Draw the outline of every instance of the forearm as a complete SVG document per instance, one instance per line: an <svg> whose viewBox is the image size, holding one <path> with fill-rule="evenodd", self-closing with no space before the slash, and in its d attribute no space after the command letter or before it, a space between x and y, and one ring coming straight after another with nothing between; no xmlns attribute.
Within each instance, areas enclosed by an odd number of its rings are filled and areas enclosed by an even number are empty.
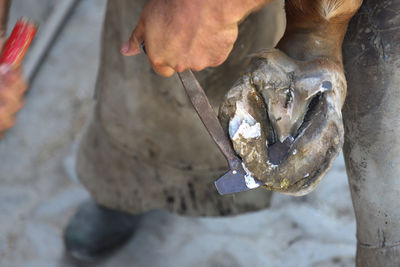
<svg viewBox="0 0 400 267"><path fill-rule="evenodd" d="M324 1L320 0L286 0L287 27L284 36L277 46L291 57L298 60L310 60L320 57L327 58L342 65L342 44L347 28L349 21L356 12L361 4L363 0L346 0L342 1L332 0L328 0Z"/></svg>
<svg viewBox="0 0 400 267"><path fill-rule="evenodd" d="M176 3L176 8L180 14L184 16L187 21L193 20L197 18L207 19L210 25L215 24L215 26L236 24L243 20L251 13L259 9L273 1L274 0L188 0L181 0Z"/></svg>
<svg viewBox="0 0 400 267"><path fill-rule="evenodd" d="M247 17L251 13L259 9L273 1L274 0L208 0L214 4L218 4L220 10L216 11L225 18L233 19L238 22L242 20ZM198 0L203 1L205 0Z"/></svg>

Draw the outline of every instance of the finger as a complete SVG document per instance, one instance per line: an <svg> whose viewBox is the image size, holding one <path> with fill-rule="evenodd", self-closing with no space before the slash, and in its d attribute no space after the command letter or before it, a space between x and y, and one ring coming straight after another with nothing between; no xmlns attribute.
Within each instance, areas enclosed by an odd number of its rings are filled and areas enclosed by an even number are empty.
<svg viewBox="0 0 400 267"><path fill-rule="evenodd" d="M28 85L25 79L23 78L22 69L21 67L17 67L16 69L12 69L10 65L6 64L1 64L0 67L0 91L4 91L4 90L12 92L14 95L19 96L23 95L23 93L27 90L28 86Z"/></svg>
<svg viewBox="0 0 400 267"><path fill-rule="evenodd" d="M153 65L153 68L156 73L160 75L165 77L169 77L173 75L175 73L174 69L168 66L164 65Z"/></svg>
<svg viewBox="0 0 400 267"><path fill-rule="evenodd" d="M1 116L0 114L0 132L4 131L10 128L15 125L15 118L12 116L7 116L5 115Z"/></svg>
<svg viewBox="0 0 400 267"><path fill-rule="evenodd" d="M19 110L21 110L24 105L24 101L20 99L17 99L19 100L15 102L11 104L11 103L5 106L4 111L0 111L4 113L4 114L8 114L12 115L16 114ZM2 110L1 108L0 110Z"/></svg>
<svg viewBox="0 0 400 267"><path fill-rule="evenodd" d="M0 65L0 76L2 76L2 77L7 75L7 74L11 72L12 68L12 67L10 64L6 64L4 63Z"/></svg>
<svg viewBox="0 0 400 267"><path fill-rule="evenodd" d="M11 119L9 120L3 124L3 123L0 119L0 138L1 138L3 133L7 130L13 127L16 123L15 119Z"/></svg>
<svg viewBox="0 0 400 267"><path fill-rule="evenodd" d="M144 40L144 25L140 20L139 23L132 33L130 39L123 44L120 51L125 56L133 56L141 53L140 45Z"/></svg>
<svg viewBox="0 0 400 267"><path fill-rule="evenodd" d="M28 88L28 82L27 84L26 80L19 80L18 83L16 91L17 89L17 95L20 96L24 95L25 91L26 92Z"/></svg>
<svg viewBox="0 0 400 267"><path fill-rule="evenodd" d="M16 69L14 69L11 71L13 78L13 82L11 85L16 94L16 95L21 96L25 93L28 88L28 84L26 80L24 79L21 66Z"/></svg>
<svg viewBox="0 0 400 267"><path fill-rule="evenodd" d="M23 104L23 102L21 99L9 94L7 95L2 94L1 96L0 94L0 112L3 114L13 114L15 113L22 108Z"/></svg>

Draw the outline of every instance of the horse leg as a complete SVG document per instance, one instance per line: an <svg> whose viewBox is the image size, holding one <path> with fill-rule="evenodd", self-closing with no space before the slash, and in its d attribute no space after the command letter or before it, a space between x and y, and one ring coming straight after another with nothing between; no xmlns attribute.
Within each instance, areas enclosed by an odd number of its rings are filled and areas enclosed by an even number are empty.
<svg viewBox="0 0 400 267"><path fill-rule="evenodd" d="M342 1L332 0L286 0L287 25L285 33L278 45L278 49L264 50L254 56L249 71L234 86L226 96L220 110L221 123L230 136L235 150L241 157L245 165L254 177L264 182L264 186L271 190L293 195L303 195L314 189L340 151L343 143L343 127L341 110L346 94L346 83L343 70L341 46L346 32L348 23L361 4L361 0L346 0Z"/></svg>
<svg viewBox="0 0 400 267"><path fill-rule="evenodd" d="M348 94L343 113L345 129L345 138L344 153L357 224L357 266L399 266L400 262L400 136L399 130L400 126L399 116L400 112L400 71L399 67L400 57L400 14L400 1L366 0L358 13L350 24L348 34L344 43L344 60L348 84Z"/></svg>

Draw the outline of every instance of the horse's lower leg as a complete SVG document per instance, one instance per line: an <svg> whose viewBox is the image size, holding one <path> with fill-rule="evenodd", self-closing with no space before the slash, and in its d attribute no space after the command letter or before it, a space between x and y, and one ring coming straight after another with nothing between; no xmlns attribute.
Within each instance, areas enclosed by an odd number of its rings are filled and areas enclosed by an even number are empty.
<svg viewBox="0 0 400 267"><path fill-rule="evenodd" d="M265 183L265 187L272 190L293 195L303 195L314 189L339 152L343 142L343 127L341 111L346 92L346 84L343 69L341 47L348 23L361 4L361 0L347 0L343 1L331 0L286 0L287 27L284 36L278 46L281 50L266 50L255 55L249 70L234 86L227 95L220 109L220 118L223 126L228 131L235 149L252 175Z"/></svg>
<svg viewBox="0 0 400 267"><path fill-rule="evenodd" d="M400 14L400 1L365 0L363 6L350 24L348 34L344 43L344 58L346 74L348 82L348 94L343 113L345 128L345 143L344 150L350 186L357 223L357 266L399 266L400 262L400 134L400 92L399 88L400 80Z"/></svg>

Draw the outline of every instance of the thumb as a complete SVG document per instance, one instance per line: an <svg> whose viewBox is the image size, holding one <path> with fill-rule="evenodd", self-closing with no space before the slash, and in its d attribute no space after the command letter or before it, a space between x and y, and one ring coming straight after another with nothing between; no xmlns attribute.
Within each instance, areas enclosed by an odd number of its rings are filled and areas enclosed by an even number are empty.
<svg viewBox="0 0 400 267"><path fill-rule="evenodd" d="M123 44L120 51L124 56L133 56L141 53L140 45L144 40L144 26L143 24L140 20L139 23L132 33L130 39Z"/></svg>

